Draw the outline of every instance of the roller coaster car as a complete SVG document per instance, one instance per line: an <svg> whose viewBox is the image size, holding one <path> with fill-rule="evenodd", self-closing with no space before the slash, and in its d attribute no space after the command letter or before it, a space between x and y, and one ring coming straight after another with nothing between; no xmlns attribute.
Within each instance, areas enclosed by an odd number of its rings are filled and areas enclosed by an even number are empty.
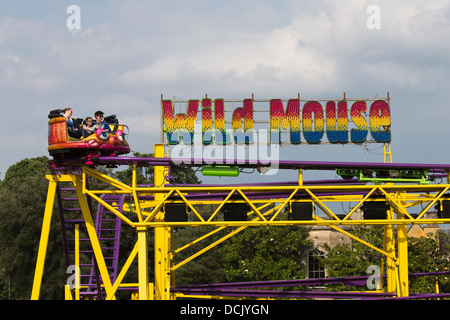
<svg viewBox="0 0 450 320"><path fill-rule="evenodd" d="M103 129L97 129L95 133L78 139L70 136L68 132L66 118L59 115L60 114L49 114L48 147L49 154L56 159L60 159L87 156L116 156L122 154L130 153L130 148L126 140L126 135L125 130L128 131L127 127L115 121L115 123L108 123L110 131ZM82 119L73 119L75 123L80 121Z"/></svg>

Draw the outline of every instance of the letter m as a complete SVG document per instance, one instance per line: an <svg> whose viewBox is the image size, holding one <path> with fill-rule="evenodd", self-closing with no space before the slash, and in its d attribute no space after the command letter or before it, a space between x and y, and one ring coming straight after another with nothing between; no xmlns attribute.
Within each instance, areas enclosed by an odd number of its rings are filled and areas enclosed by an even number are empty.
<svg viewBox="0 0 450 320"><path fill-rule="evenodd" d="M300 135L300 103L299 99L290 99L287 104L286 111L285 113L283 103L281 99L272 99L270 102L270 121L271 139L271 143L281 143L281 127L287 130L290 125L290 140L291 144L298 144L301 142Z"/></svg>
<svg viewBox="0 0 450 320"><path fill-rule="evenodd" d="M185 114L182 113L174 115L174 109L171 100L162 100L162 104L163 118L165 130L169 144L173 145L178 144L182 139L184 143L193 144L194 129L196 121L199 104L199 100L189 100L186 112Z"/></svg>

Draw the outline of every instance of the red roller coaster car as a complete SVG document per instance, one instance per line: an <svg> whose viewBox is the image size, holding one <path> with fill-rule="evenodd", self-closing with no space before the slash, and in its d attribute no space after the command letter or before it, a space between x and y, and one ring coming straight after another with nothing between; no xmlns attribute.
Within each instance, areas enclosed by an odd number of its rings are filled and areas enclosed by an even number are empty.
<svg viewBox="0 0 450 320"><path fill-rule="evenodd" d="M66 118L57 114L50 113L49 117L48 146L49 154L55 158L66 158L84 156L116 156L122 154L130 153L130 148L126 140L128 129L125 125L119 124L117 120L112 123L106 123L110 130L98 129L94 133L84 137L78 138L71 137L68 132Z"/></svg>

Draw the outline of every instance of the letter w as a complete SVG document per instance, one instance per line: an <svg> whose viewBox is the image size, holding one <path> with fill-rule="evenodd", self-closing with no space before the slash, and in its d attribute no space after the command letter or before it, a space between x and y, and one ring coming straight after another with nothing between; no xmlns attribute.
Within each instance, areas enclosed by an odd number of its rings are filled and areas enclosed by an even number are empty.
<svg viewBox="0 0 450 320"><path fill-rule="evenodd" d="M185 114L181 113L174 116L174 109L171 100L163 100L162 103L163 115L164 123L168 141L172 145L180 143L180 138L185 143L193 144L194 129L196 121L199 104L199 100L189 100L186 112ZM185 135L185 133L189 133L189 135Z"/></svg>

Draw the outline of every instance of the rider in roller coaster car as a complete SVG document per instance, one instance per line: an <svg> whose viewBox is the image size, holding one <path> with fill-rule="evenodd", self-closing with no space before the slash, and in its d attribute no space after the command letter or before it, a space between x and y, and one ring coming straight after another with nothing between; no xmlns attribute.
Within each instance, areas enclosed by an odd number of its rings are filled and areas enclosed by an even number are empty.
<svg viewBox="0 0 450 320"><path fill-rule="evenodd" d="M97 154L110 156L124 154L130 152L130 148L126 140L126 134L124 131L129 129L124 125L119 123L115 115L108 116L103 119L103 112L100 111L96 112L97 119L96 123L90 116L85 120L78 118L72 118L72 108L66 108L61 110L52 110L49 114L48 150L51 155L62 154L83 155L93 155Z"/></svg>
<svg viewBox="0 0 450 320"><path fill-rule="evenodd" d="M81 129L79 128L79 124L78 119L74 119L72 118L73 110L70 108L66 108L62 110L63 112L64 117L66 118L67 128L69 136L70 136L74 138L81 138L83 134Z"/></svg>

